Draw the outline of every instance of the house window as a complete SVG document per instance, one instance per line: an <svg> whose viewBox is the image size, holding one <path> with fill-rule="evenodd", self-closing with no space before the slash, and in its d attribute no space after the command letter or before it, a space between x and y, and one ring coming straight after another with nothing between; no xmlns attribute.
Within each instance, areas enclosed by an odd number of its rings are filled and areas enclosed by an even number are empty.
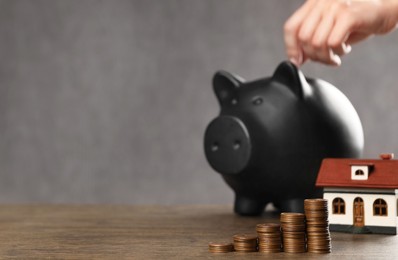
<svg viewBox="0 0 398 260"><path fill-rule="evenodd" d="M355 171L355 176L364 176L364 171L359 169Z"/></svg>
<svg viewBox="0 0 398 260"><path fill-rule="evenodd" d="M380 199L376 199L373 205L373 215L376 216L386 216L388 215L387 204L385 200L378 198Z"/></svg>
<svg viewBox="0 0 398 260"><path fill-rule="evenodd" d="M372 168L372 165L351 165L351 179L354 180L367 180L369 176L370 172Z"/></svg>
<svg viewBox="0 0 398 260"><path fill-rule="evenodd" d="M345 214L345 201L343 199L338 197L339 198L335 198L332 203L333 203L333 214Z"/></svg>

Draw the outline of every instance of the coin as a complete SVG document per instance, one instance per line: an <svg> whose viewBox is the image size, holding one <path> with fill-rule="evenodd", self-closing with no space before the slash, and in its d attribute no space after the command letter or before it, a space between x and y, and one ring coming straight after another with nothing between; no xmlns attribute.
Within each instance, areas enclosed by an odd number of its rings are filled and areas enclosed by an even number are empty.
<svg viewBox="0 0 398 260"><path fill-rule="evenodd" d="M234 244L234 248L236 252L253 252L257 251L258 239L256 235L248 234L237 234L233 236Z"/></svg>
<svg viewBox="0 0 398 260"><path fill-rule="evenodd" d="M233 240L236 241L252 241L257 240L257 236L256 235L248 234L237 234L233 236Z"/></svg>
<svg viewBox="0 0 398 260"><path fill-rule="evenodd" d="M281 213L280 217L282 234L283 240L283 251L287 253L302 253L306 252L306 240L305 231L306 227L305 222L305 215L301 213Z"/></svg>
<svg viewBox="0 0 398 260"><path fill-rule="evenodd" d="M280 229L281 231L281 225L276 223L266 223L262 224L257 224L256 229L258 236L258 251L262 253L274 253L281 252L281 234Z"/></svg>
<svg viewBox="0 0 398 260"><path fill-rule="evenodd" d="M280 224L272 223L266 223L262 224L257 224L256 229L257 232L260 233L268 233L279 232L280 230Z"/></svg>
<svg viewBox="0 0 398 260"><path fill-rule="evenodd" d="M329 228L327 200L323 199L306 199L304 202L304 209L306 218L307 242L307 248L308 252L313 253L331 253L331 240Z"/></svg>
<svg viewBox="0 0 398 260"><path fill-rule="evenodd" d="M209 251L213 253L223 253L232 252L233 250L233 244L231 243L224 243L210 242L209 245Z"/></svg>

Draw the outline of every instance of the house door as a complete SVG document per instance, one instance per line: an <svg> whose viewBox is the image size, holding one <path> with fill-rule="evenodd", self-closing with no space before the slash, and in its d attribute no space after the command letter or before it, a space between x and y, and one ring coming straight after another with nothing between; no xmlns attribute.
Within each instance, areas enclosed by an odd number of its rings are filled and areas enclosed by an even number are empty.
<svg viewBox="0 0 398 260"><path fill-rule="evenodd" d="M354 220L354 226L359 227L363 227L364 225L364 203L362 198L358 197L354 199L354 206L353 210Z"/></svg>

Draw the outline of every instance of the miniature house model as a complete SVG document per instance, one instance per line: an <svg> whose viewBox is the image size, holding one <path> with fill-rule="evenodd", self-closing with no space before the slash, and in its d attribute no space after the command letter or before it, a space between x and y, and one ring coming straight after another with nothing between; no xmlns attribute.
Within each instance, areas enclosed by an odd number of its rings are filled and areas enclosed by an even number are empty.
<svg viewBox="0 0 398 260"><path fill-rule="evenodd" d="M328 200L328 204L330 231L361 233L397 234L398 212L398 160L393 160L393 154L381 154L381 159L377 160L347 159L324 159L321 166L316 183L316 186L324 188L324 198Z"/></svg>

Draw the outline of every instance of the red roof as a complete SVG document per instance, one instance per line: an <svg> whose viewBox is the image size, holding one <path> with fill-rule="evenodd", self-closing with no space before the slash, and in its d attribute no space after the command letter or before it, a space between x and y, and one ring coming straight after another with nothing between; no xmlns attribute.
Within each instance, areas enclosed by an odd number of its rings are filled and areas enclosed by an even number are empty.
<svg viewBox="0 0 398 260"><path fill-rule="evenodd" d="M398 160L374 160L352 159L342 159L328 158L323 160L317 177L316 186L321 187L341 187L364 188L398 189ZM351 180L351 166L355 165L365 165L370 166L369 176L367 180Z"/></svg>

